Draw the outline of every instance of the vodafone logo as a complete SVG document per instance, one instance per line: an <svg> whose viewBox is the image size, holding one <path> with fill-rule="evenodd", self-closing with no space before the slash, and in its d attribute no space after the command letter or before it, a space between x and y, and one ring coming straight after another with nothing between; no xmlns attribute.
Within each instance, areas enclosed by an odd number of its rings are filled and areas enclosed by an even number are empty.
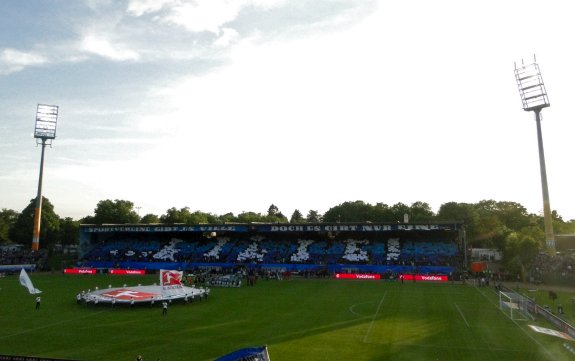
<svg viewBox="0 0 575 361"><path fill-rule="evenodd" d="M448 280L448 276L444 275L420 275L405 274L399 276L404 278L402 279L406 281L411 281L415 279L415 281L434 282L447 282Z"/></svg>
<svg viewBox="0 0 575 361"><path fill-rule="evenodd" d="M375 279L375 275L365 274L359 274L355 276L359 279Z"/></svg>
<svg viewBox="0 0 575 361"><path fill-rule="evenodd" d="M442 281L442 278L439 276L421 276L421 279L425 281Z"/></svg>
<svg viewBox="0 0 575 361"><path fill-rule="evenodd" d="M340 273L336 273L335 276L336 279L350 279L371 280L377 280L382 278L379 274L356 274Z"/></svg>

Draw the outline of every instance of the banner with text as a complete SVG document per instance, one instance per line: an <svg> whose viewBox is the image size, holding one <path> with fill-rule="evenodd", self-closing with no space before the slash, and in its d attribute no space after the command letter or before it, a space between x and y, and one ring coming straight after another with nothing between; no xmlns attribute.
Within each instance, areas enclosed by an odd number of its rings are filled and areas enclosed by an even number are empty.
<svg viewBox="0 0 575 361"><path fill-rule="evenodd" d="M400 280L402 276L404 281L412 281L435 282L447 282L448 280L448 276L446 275L427 275L415 274L417 275L409 274L403 274L405 275L400 275Z"/></svg>
<svg viewBox="0 0 575 361"><path fill-rule="evenodd" d="M381 275L379 274L370 274L342 273L336 273L335 276L336 279L347 279L368 280L377 280L381 279Z"/></svg>

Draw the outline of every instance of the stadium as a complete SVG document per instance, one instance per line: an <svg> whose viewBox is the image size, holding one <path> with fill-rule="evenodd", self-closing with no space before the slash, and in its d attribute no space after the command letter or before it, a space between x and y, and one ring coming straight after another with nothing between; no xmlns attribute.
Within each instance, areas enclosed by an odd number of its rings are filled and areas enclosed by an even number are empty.
<svg viewBox="0 0 575 361"><path fill-rule="evenodd" d="M2 360L126 360L141 355L143 359L203 361L290 360L569 360L575 357L573 342L574 328L548 306L543 289L527 294L509 285L498 282L487 272L465 274L469 268L462 222L434 222L430 223L238 224L202 225L156 225L132 224L81 225L78 263L59 272L36 272L30 267L30 278L26 283L31 295L26 294L11 274L0 279L2 321L14 326L0 330ZM575 313L575 307L568 303L573 294L559 293L559 300L565 307L566 314ZM42 306L34 310L36 291L42 296ZM133 295L147 294L133 302Z"/></svg>

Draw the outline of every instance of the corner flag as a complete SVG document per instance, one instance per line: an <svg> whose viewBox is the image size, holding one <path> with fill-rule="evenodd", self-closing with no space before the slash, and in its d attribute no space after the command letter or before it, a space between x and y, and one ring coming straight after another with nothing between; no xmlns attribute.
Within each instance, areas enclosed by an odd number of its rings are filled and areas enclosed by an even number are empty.
<svg viewBox="0 0 575 361"><path fill-rule="evenodd" d="M20 284L28 289L29 293L32 294L38 294L42 292L34 287L31 280L25 270L22 268L19 278Z"/></svg>

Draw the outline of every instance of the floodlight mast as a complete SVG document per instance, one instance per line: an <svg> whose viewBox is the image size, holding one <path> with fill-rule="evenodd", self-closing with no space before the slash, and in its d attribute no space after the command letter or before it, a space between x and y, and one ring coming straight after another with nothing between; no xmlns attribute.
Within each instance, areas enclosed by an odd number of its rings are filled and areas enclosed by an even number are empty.
<svg viewBox="0 0 575 361"><path fill-rule="evenodd" d="M32 250L38 250L39 246L42 202L42 191L43 171L45 147L52 144L52 140L56 138L56 129L58 113L58 106L50 105L38 104L36 115L34 138L36 138L36 143L42 147L41 154L41 159L39 177L38 190L36 200L34 219L34 224L32 246Z"/></svg>
<svg viewBox="0 0 575 361"><path fill-rule="evenodd" d="M541 110L550 106L549 100L547 94L541 75L539 67L534 58L534 63L527 65L522 64L519 68L515 63L515 75L523 105L524 111L533 111L535 114L537 133L539 156L543 202L544 221L546 242L547 247L551 252L555 252L555 241L552 220L552 216L550 204L544 152L541 124Z"/></svg>

